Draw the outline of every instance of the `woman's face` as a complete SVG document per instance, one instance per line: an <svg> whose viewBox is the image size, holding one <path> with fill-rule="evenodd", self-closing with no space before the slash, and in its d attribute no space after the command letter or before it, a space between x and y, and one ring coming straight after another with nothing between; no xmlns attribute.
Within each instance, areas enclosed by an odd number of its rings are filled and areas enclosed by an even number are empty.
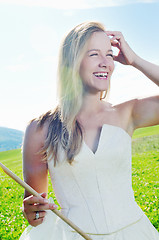
<svg viewBox="0 0 159 240"><path fill-rule="evenodd" d="M86 52L82 60L79 73L83 83L85 91L95 93L100 91L100 92L108 89L109 87L110 78L114 69L113 52L112 54L110 38L103 32L94 32L88 41Z"/></svg>

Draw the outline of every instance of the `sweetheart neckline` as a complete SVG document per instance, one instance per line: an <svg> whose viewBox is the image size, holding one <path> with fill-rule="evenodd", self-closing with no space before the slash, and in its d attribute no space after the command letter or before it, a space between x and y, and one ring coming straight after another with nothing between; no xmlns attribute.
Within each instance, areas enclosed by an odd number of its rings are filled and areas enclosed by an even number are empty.
<svg viewBox="0 0 159 240"><path fill-rule="evenodd" d="M96 151L94 153L93 151L87 144L83 138L83 141L84 145L88 148L91 153L95 156L98 151L101 141L103 133L103 128L106 127L110 127L108 126L119 129L127 135L130 140L131 140L131 136L125 131L127 130L125 130L121 127L109 124L106 124L104 123L101 128L101 130L98 142Z"/></svg>

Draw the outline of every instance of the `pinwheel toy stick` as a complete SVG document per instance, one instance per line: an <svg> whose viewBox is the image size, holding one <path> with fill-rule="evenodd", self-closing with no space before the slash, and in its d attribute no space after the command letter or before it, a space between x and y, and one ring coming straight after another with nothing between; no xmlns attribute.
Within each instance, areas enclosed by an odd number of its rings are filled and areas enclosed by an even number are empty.
<svg viewBox="0 0 159 240"><path fill-rule="evenodd" d="M8 175L19 184L26 190L33 195L39 197L41 197L39 193L38 193L31 187L26 183L23 181L11 171L5 166L1 163L0 164L0 165L4 172ZM88 240L92 240L89 236L78 227L72 222L62 214L56 209L52 210L52 211L65 222L77 232L85 239Z"/></svg>

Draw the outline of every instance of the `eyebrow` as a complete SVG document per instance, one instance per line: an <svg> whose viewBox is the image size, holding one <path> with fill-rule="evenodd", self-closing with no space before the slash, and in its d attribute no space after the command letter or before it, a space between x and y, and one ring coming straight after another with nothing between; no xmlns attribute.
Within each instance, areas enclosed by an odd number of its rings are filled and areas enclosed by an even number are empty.
<svg viewBox="0 0 159 240"><path fill-rule="evenodd" d="M88 53L92 51L98 51L99 52L101 50L97 49L90 49L92 50L88 50L87 53ZM113 51L111 49L106 52L112 52L113 54Z"/></svg>

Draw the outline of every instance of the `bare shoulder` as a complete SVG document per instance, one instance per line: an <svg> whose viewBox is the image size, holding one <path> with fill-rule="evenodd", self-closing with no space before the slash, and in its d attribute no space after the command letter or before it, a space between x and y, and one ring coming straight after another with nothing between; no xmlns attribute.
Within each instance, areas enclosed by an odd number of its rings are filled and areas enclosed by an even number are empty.
<svg viewBox="0 0 159 240"><path fill-rule="evenodd" d="M132 135L135 129L145 127L151 126L159 124L159 98L158 94L153 96L136 98L116 105L112 105L110 109L114 109L115 114L112 116L116 118L115 123L126 130L130 135Z"/></svg>
<svg viewBox="0 0 159 240"><path fill-rule="evenodd" d="M28 167L31 169L35 169L33 168L39 166L46 168L46 164L42 164L44 163L42 154L40 152L42 149L44 145L47 134L48 129L48 125L47 123L45 124L41 127L39 127L38 122L37 120L34 120L27 126L24 138L23 147L23 166Z"/></svg>
<svg viewBox="0 0 159 240"><path fill-rule="evenodd" d="M112 105L112 108L115 108L119 113L122 112L120 113L128 112L132 112L133 109L135 104L136 104L137 100L138 99L134 99L127 101L114 105Z"/></svg>
<svg viewBox="0 0 159 240"><path fill-rule="evenodd" d="M39 127L38 121L36 120L34 120L30 122L27 127L25 132L24 141L24 146L26 143L29 144L31 146L36 146L40 148L41 147L44 145L44 142L47 135L48 127L48 123L46 123L42 126L44 127Z"/></svg>
<svg viewBox="0 0 159 240"><path fill-rule="evenodd" d="M118 104L112 105L111 104L111 109L114 110L115 124L119 126L125 130L130 136L132 136L134 129L133 121L132 117L132 113L137 100L138 99L131 99L133 100L126 101Z"/></svg>

